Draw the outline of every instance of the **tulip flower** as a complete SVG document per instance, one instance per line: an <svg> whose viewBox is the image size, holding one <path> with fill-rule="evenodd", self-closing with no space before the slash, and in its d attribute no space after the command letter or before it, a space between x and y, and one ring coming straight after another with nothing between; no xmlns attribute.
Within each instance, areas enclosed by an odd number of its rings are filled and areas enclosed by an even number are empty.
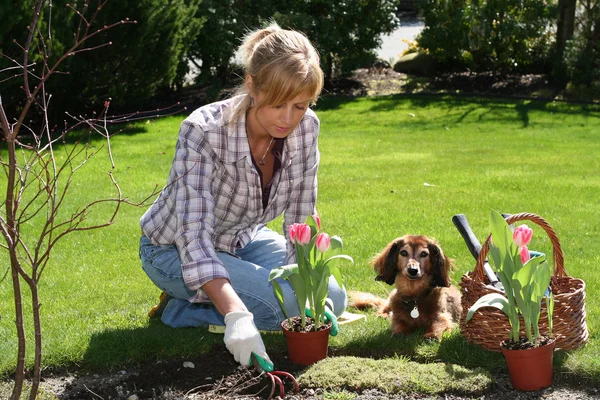
<svg viewBox="0 0 600 400"><path fill-rule="evenodd" d="M321 222L320 218L318 214L313 214L312 216L315 221L316 221L317 225L317 229L320 230L321 228Z"/></svg>
<svg viewBox="0 0 600 400"><path fill-rule="evenodd" d="M304 229L300 226L304 224L294 223L289 227L289 231L290 239L292 242L297 243L299 239L300 233L300 232Z"/></svg>
<svg viewBox="0 0 600 400"><path fill-rule="evenodd" d="M516 245L520 248L528 245L531 240L533 234L533 230L524 224L516 228L513 233L513 239Z"/></svg>
<svg viewBox="0 0 600 400"><path fill-rule="evenodd" d="M530 255L527 246L523 246L519 248L520 252L520 255L522 263L523 264L530 260Z"/></svg>
<svg viewBox="0 0 600 400"><path fill-rule="evenodd" d="M311 231L310 227L306 224L300 224L296 223L291 225L289 229L290 239L294 242L298 243L300 245L304 245L309 243L311 239Z"/></svg>
<svg viewBox="0 0 600 400"><path fill-rule="evenodd" d="M324 253L329 249L330 245L330 237L328 234L324 233L319 233L316 238L315 244L318 251L322 253Z"/></svg>
<svg viewBox="0 0 600 400"><path fill-rule="evenodd" d="M297 226L300 224L295 223L289 226L289 233L290 239L293 243L294 242L296 241L297 231Z"/></svg>
<svg viewBox="0 0 600 400"><path fill-rule="evenodd" d="M286 308L283 302L283 289L277 280L281 279L288 280L293 289L300 312L300 324L304 330L307 326L308 318L312 318L314 325L314 330L318 331L321 325L327 321L325 317L325 306L328 293L328 280L333 276L341 288L341 274L336 264L341 259L353 262L352 258L344 254L340 254L342 247L342 240L337 236L331 237L324 232L320 232L321 220L317 213L307 217L305 223L295 223L290 225L288 229L288 237L296 252L296 263L273 268L269 275L269 280L273 285L273 289L284 314L288 320L288 325L292 324L291 319L286 313Z"/></svg>

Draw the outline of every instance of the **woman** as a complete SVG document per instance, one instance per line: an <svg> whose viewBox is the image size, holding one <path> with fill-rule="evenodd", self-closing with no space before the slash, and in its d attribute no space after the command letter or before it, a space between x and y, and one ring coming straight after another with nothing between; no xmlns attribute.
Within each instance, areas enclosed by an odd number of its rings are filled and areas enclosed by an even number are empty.
<svg viewBox="0 0 600 400"><path fill-rule="evenodd" d="M284 316L267 279L271 268L295 262L294 246L281 235L265 227L268 222L284 214L283 232L287 235L290 224L304 222L307 216L316 212L319 120L309 106L315 103L322 89L323 77L317 52L304 35L296 31L284 30L274 25L249 33L240 48L244 61L245 81L234 98L200 107L182 123L172 166L166 187L141 219L140 256L143 268L150 278L164 292L157 308L164 323L171 327L225 325L225 345L241 365L249 365L251 351L269 361L259 330L279 330ZM345 291L331 278L329 284L330 295L337 317L344 311L347 303ZM283 280L285 304L288 315L298 315L299 311L291 287Z"/></svg>

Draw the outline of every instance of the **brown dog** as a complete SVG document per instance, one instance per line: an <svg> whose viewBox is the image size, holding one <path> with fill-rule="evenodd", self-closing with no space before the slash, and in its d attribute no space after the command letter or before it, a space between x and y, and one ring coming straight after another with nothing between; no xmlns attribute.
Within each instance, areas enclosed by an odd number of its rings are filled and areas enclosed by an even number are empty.
<svg viewBox="0 0 600 400"><path fill-rule="evenodd" d="M406 235L389 243L383 251L375 257L372 263L377 275L376 280L382 280L388 284L395 286L387 300L365 293L355 292L350 294L350 305L360 308L376 307L378 315L387 317L391 312L392 322L392 334L408 334L419 328L425 328L425 338L439 340L444 332L452 329L461 317L461 295L458 289L451 285L449 274L452 268L451 260L445 256L437 241L426 236Z"/></svg>

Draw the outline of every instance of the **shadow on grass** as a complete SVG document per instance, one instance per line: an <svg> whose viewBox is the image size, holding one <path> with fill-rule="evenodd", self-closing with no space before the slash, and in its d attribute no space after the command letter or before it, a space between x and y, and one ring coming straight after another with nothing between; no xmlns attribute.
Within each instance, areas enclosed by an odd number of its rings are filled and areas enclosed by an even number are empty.
<svg viewBox="0 0 600 400"><path fill-rule="evenodd" d="M94 130L86 131L79 130L77 131L69 132L61 139L55 142L54 147L56 148L62 145L83 145L85 144L94 146L98 144L102 144L106 142L106 138ZM115 135L122 136L132 136L149 132L147 128L138 124L131 123L112 126L108 129L112 139ZM29 146L37 146L32 135L24 134L19 136L19 141L23 144ZM5 151L7 148L7 143L4 141L0 141L0 150ZM43 147L47 142L47 137L43 137L39 147ZM58 132L52 137L54 138L58 137L62 133Z"/></svg>
<svg viewBox="0 0 600 400"><path fill-rule="evenodd" d="M523 127L528 127L530 119L529 114L533 111L569 115L581 115L591 118L600 118L600 106L592 104L575 104L557 101L550 99L520 99L501 97L488 97L469 94L443 94L421 93L409 93L367 98L361 98L361 101L366 100L373 104L369 108L359 112L367 113L391 112L398 108L403 102L413 108L424 109L433 105L437 108L452 110L462 109L462 113L456 118L456 122L462 121L470 114L476 110L484 110L485 115L499 110L514 111L517 119L521 121ZM314 111L329 111L341 109L345 105L356 101L360 98L348 96L330 96L321 98Z"/></svg>
<svg viewBox="0 0 600 400"><path fill-rule="evenodd" d="M467 368L475 368L482 367L494 373L505 371L506 367L504 358L500 352L493 352L468 342L457 332L444 335L441 341L430 340L424 338L424 330L421 329L410 335L398 336L392 336L389 330L381 331L372 335L362 335L347 343L342 347L337 347L332 350L332 355L354 356L380 359L398 356L406 357L416 362L427 362L440 361L460 365ZM560 370L568 358L568 352L555 351L554 363L555 369Z"/></svg>
<svg viewBox="0 0 600 400"><path fill-rule="evenodd" d="M86 143L92 144L105 142L107 139L97 132L92 130L93 131L77 131L71 132L65 135L64 142L65 144ZM129 123L125 124L121 124L107 127L112 139L115 135L122 136L132 136L140 134L147 133L148 129L144 126L140 125L140 123Z"/></svg>
<svg viewBox="0 0 600 400"><path fill-rule="evenodd" d="M178 358L187 355L207 353L216 345L222 344L222 336L209 333L206 329L198 328L190 328L174 329L166 326L157 320L151 320L148 326L142 328L108 330L91 335L89 344L81 362L84 367L91 370L98 369L109 370L127 364L138 366L148 361L154 361L160 359Z"/></svg>

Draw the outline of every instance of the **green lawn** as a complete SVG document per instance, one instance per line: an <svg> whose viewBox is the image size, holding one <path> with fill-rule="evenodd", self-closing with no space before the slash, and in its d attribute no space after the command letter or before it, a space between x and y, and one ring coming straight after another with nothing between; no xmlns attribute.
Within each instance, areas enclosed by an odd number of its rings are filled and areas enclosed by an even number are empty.
<svg viewBox="0 0 600 400"><path fill-rule="evenodd" d="M368 291L385 297L391 288L375 280L368 261L391 240L406 233L426 234L437 238L448 255L455 260L454 283L474 267L475 262L451 221L453 214L465 213L481 241L488 232L488 220L491 207L505 213L531 212L542 216L554 227L561 241L567 273L588 283L586 300L590 344L573 352L556 352L557 377L588 378L600 385L599 310L600 223L598 219L600 190L600 107L549 102L488 100L450 97L400 96L393 97L321 100L316 110L321 120L319 189L318 208L327 232L343 237L346 253L354 258L355 264L343 268L346 286L351 290ZM68 236L57 248L41 282L41 293L45 366L77 367L97 370L116 368L122 365L202 352L223 339L202 329L173 330L146 318L146 312L157 301L159 292L141 270L137 252L139 219L146 208L124 207L112 227ZM425 342L419 334L403 338L389 336L389 323L369 312L367 321L345 326L330 344L342 355L405 357L421 362L447 362L470 368L483 367L492 373L505 368L502 356L464 342L457 329L440 343ZM112 143L117 167L115 174L125 195L138 200L166 182L181 116L137 124L134 130L116 136ZM78 172L65 212L75 210L82 202L100 196L115 195L106 178L107 163L97 156ZM0 283L0 377L11 373L15 365L16 343L10 275ZM541 229L536 229L530 248L551 253L551 245ZM267 348L283 349L283 339L278 335L266 337ZM8 266L7 257L0 255L0 279ZM89 217L99 221L104 209ZM271 225L280 230L280 219ZM32 363L31 345L27 359Z"/></svg>

